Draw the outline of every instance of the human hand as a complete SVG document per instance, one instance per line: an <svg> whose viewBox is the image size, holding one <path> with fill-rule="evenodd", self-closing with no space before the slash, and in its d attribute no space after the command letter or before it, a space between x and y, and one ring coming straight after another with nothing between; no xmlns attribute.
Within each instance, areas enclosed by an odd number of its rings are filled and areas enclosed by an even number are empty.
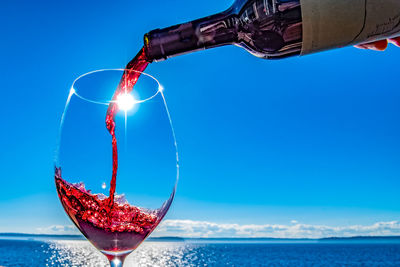
<svg viewBox="0 0 400 267"><path fill-rule="evenodd" d="M398 47L400 47L400 37L396 37L396 38L384 40L368 43L358 45L354 46L361 49L368 49L378 51L384 51L387 47L389 42L390 43L391 43Z"/></svg>

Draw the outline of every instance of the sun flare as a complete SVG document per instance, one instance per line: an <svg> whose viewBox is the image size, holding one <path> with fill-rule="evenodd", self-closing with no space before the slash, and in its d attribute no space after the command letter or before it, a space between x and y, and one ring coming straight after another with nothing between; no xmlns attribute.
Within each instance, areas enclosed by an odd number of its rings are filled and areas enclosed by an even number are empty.
<svg viewBox="0 0 400 267"><path fill-rule="evenodd" d="M136 102L134 98L131 94L126 93L122 93L117 96L117 103L120 110L122 110L127 111L132 109Z"/></svg>

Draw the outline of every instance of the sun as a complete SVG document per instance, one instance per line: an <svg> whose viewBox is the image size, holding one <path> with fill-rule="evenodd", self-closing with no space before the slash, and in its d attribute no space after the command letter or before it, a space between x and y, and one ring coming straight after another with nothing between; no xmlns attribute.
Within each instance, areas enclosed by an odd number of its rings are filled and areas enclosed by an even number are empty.
<svg viewBox="0 0 400 267"><path fill-rule="evenodd" d="M136 102L134 98L131 94L126 93L122 93L117 96L117 103L120 110L122 110L126 111L131 110L134 106Z"/></svg>

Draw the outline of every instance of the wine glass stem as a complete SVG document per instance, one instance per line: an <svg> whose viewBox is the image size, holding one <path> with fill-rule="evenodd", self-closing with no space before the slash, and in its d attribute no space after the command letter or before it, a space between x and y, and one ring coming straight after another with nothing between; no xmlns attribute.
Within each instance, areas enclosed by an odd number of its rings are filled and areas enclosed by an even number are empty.
<svg viewBox="0 0 400 267"><path fill-rule="evenodd" d="M111 267L122 267L125 259L125 257L114 257L111 261L111 259L109 260L110 264Z"/></svg>

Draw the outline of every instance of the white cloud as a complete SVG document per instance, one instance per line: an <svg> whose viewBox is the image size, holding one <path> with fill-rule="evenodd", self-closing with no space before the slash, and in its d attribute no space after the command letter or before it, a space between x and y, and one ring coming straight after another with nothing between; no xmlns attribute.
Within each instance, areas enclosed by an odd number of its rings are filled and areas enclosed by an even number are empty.
<svg viewBox="0 0 400 267"><path fill-rule="evenodd" d="M291 224L298 224L298 221L296 220L291 220Z"/></svg>
<svg viewBox="0 0 400 267"><path fill-rule="evenodd" d="M43 234L78 234L80 233L76 227L75 225L53 225L48 227L42 228L38 228L36 229L38 233Z"/></svg>
<svg viewBox="0 0 400 267"><path fill-rule="evenodd" d="M292 238L310 238L335 237L368 236L381 236L400 235L400 221L380 222L370 225L354 225L337 227L321 225L302 224L295 221L291 221L291 225L269 224L260 225L254 224L243 225L233 224L216 223L204 221L182 220L166 220L160 224L152 236L174 236L190 238L211 237L241 237L245 238L252 237ZM36 229L38 233L47 234L80 234L75 225L54 225L48 227Z"/></svg>
<svg viewBox="0 0 400 267"><path fill-rule="evenodd" d="M320 225L312 225L296 223L292 221L292 225L267 224L263 225L259 225L251 224L247 225L231 224L223 224L203 221L181 220L165 220L157 229L154 236L169 236L192 237L260 237L289 238L311 238L332 237L366 236L375 236L400 235L400 221L384 222L380 222L370 225L356 225L336 227Z"/></svg>

